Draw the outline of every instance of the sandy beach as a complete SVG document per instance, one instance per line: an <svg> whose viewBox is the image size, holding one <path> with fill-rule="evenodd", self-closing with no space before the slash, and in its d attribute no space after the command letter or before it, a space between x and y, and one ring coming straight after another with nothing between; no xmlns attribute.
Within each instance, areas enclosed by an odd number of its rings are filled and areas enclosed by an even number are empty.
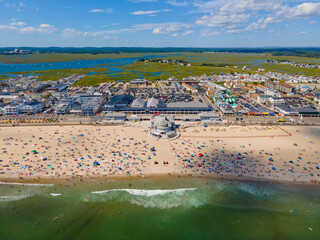
<svg viewBox="0 0 320 240"><path fill-rule="evenodd" d="M319 162L320 154L320 127L316 126L254 126L202 127L204 126L186 128L178 139L166 142L149 139L146 134L137 127L121 126L58 126L6 127L0 128L1 143L0 150L0 181L13 180L33 180L74 178L127 177L156 175L189 176L198 176L241 179L252 178L256 179L304 182L318 182L320 178Z"/></svg>

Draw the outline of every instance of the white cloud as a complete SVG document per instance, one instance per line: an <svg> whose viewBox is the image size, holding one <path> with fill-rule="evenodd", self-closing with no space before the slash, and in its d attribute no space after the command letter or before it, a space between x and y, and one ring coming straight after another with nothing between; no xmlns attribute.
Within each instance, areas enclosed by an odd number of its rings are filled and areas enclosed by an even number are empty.
<svg viewBox="0 0 320 240"><path fill-rule="evenodd" d="M0 25L0 31L7 30L17 30L17 27L8 25Z"/></svg>
<svg viewBox="0 0 320 240"><path fill-rule="evenodd" d="M318 22L316 21L310 21L309 24L316 24Z"/></svg>
<svg viewBox="0 0 320 240"><path fill-rule="evenodd" d="M203 17L196 21L196 24L205 26L210 27L227 27L228 25L241 24L242 24L248 21L250 16L249 14L234 14L236 13L228 14L218 14L218 15L211 13L213 14L203 16Z"/></svg>
<svg viewBox="0 0 320 240"><path fill-rule="evenodd" d="M138 15L152 15L156 13L165 12L169 12L172 10L168 9L164 9L166 10L159 10L143 11L136 11L129 14Z"/></svg>
<svg viewBox="0 0 320 240"><path fill-rule="evenodd" d="M108 39L116 39L116 37L112 37L107 35L107 34L120 33L125 30L115 30L97 31L85 31L79 30L72 28L66 28L62 31L61 35L64 37L71 37L69 38L76 37L91 37L95 39L101 38Z"/></svg>
<svg viewBox="0 0 320 240"><path fill-rule="evenodd" d="M190 30L188 30L184 32L180 35L184 36L188 36L194 33L194 31Z"/></svg>
<svg viewBox="0 0 320 240"><path fill-rule="evenodd" d="M184 24L172 23L170 24L162 24L158 26L155 26L155 27L152 32L153 34L158 35L164 35L177 34L175 33L180 32L190 27L189 26L189 25Z"/></svg>
<svg viewBox="0 0 320 240"><path fill-rule="evenodd" d="M102 38L107 39L119 39L117 37L105 36Z"/></svg>
<svg viewBox="0 0 320 240"><path fill-rule="evenodd" d="M17 21L17 19L13 18L11 21L10 25L0 25L0 30L2 31L6 30L15 31L16 33L27 34L32 34L36 33L43 34L50 34L56 31L57 30L54 26L47 24L41 24L38 26L37 27L29 26L23 27L27 24L26 23Z"/></svg>
<svg viewBox="0 0 320 240"><path fill-rule="evenodd" d="M188 6L189 4L189 2L185 1L170 0L168 0L167 3L168 4L173 5L171 6L181 7Z"/></svg>
<svg viewBox="0 0 320 240"><path fill-rule="evenodd" d="M204 29L203 31L202 29L200 36L203 37L214 36L219 35L221 34L217 31L213 31L210 29Z"/></svg>
<svg viewBox="0 0 320 240"><path fill-rule="evenodd" d="M50 34L57 30L54 26L47 24L40 24L39 27L32 27L32 26L21 28L17 31L20 33L27 34L39 33L40 34Z"/></svg>
<svg viewBox="0 0 320 240"><path fill-rule="evenodd" d="M289 21L292 19L308 19L316 17L320 17L320 2L309 0L311 2L303 2L299 0L219 0L211 0L207 1L201 0L194 0L193 4L196 9L194 12L206 12L210 13L199 18L196 22L196 24L212 28L219 28L225 30L229 33L239 33L245 31L253 31L266 29L269 24L272 24ZM314 20L309 23L313 24Z"/></svg>
<svg viewBox="0 0 320 240"><path fill-rule="evenodd" d="M233 30L228 30L227 33L239 33L243 31L240 29L231 29Z"/></svg>
<svg viewBox="0 0 320 240"><path fill-rule="evenodd" d="M320 3L319 3L306 2L299 5L291 7L285 6L279 11L278 11L276 15L279 17L290 18L295 18L299 19L303 18L306 19L314 17L320 17Z"/></svg>
<svg viewBox="0 0 320 240"><path fill-rule="evenodd" d="M26 27L19 29L19 32L22 33L31 34L36 32L37 31L36 28L29 26L30 27Z"/></svg>
<svg viewBox="0 0 320 240"><path fill-rule="evenodd" d="M62 35L65 37L71 37L82 36L84 37L89 36L93 36L94 38L94 34L90 34L90 32L86 32L84 31L78 30L71 28L67 28L62 31Z"/></svg>
<svg viewBox="0 0 320 240"><path fill-rule="evenodd" d="M267 25L264 19L262 18L261 18L256 22L254 22L252 23L243 30L245 30L249 31L253 30L264 29L268 26Z"/></svg>
<svg viewBox="0 0 320 240"><path fill-rule="evenodd" d="M106 8L108 9L92 9L88 11L91 13L112 13L115 11L111 8Z"/></svg>
<svg viewBox="0 0 320 240"><path fill-rule="evenodd" d="M273 11L280 8L282 0L227 0L212 0L208 1L198 0L194 0L193 4L197 9L196 13L197 12L211 12L215 11L230 12L235 12L256 11Z"/></svg>
<svg viewBox="0 0 320 240"><path fill-rule="evenodd" d="M146 15L158 13L160 12L160 10L157 10L153 11L136 11L129 14L138 15Z"/></svg>
<svg viewBox="0 0 320 240"><path fill-rule="evenodd" d="M220 11L231 12L240 12L251 11L258 12L256 11L272 12L276 10L281 8L281 5L279 0L267 0L269 1L261 0L233 0L231 1L230 1L220 8Z"/></svg>
<svg viewBox="0 0 320 240"><path fill-rule="evenodd" d="M21 27L26 25L26 23L20 21L20 22L16 20L18 19L11 19L11 21L10 25L15 26Z"/></svg>

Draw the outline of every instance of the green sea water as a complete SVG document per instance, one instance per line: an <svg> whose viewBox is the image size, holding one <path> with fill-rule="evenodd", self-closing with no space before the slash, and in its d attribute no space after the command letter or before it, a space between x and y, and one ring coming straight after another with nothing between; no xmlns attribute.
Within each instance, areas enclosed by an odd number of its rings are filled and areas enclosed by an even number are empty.
<svg viewBox="0 0 320 240"><path fill-rule="evenodd" d="M320 192L318 187L305 187L274 183L227 181L220 181L196 178L178 179L149 178L128 181L92 180L87 180L83 182L76 180L54 185L22 185L0 184L0 239L92 239L267 239L320 239Z"/></svg>

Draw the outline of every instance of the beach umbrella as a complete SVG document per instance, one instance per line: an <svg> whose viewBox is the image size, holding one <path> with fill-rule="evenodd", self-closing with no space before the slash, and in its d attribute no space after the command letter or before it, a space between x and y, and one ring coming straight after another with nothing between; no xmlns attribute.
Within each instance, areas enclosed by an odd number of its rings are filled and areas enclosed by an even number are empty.
<svg viewBox="0 0 320 240"><path fill-rule="evenodd" d="M273 158L269 158L269 161L273 161Z"/></svg>

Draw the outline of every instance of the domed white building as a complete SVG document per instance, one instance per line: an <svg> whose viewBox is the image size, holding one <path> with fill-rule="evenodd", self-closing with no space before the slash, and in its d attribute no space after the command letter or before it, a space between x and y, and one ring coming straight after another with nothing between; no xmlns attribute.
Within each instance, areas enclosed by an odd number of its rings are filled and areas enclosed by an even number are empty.
<svg viewBox="0 0 320 240"><path fill-rule="evenodd" d="M153 117L151 119L151 128L150 135L159 138L168 139L173 138L177 136L177 133L173 119L170 119L168 118L164 115L159 115L161 116Z"/></svg>

